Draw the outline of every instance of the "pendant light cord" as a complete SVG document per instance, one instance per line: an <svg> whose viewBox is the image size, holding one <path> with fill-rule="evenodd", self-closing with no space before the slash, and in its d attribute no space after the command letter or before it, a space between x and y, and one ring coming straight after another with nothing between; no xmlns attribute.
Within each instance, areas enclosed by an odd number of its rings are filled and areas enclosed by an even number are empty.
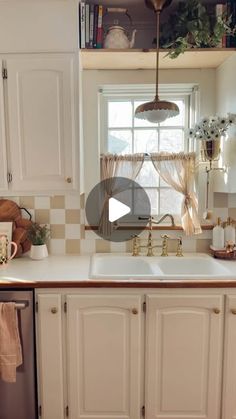
<svg viewBox="0 0 236 419"><path fill-rule="evenodd" d="M159 9L157 10L156 11L156 96L155 100L158 101L159 99L158 85L159 83L159 53L160 35L160 31L159 27L160 23L160 14L161 10Z"/></svg>

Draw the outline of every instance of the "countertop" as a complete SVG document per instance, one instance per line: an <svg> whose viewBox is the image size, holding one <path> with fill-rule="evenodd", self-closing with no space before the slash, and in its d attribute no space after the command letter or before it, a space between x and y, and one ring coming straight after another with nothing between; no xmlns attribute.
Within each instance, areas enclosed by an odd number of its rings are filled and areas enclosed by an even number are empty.
<svg viewBox="0 0 236 419"><path fill-rule="evenodd" d="M236 261L218 261L229 269L229 274L223 278L202 280L195 277L182 280L164 279L159 280L155 279L110 279L102 280L89 278L90 262L90 255L76 255L54 256L50 255L49 257L39 261L33 260L26 256L9 261L7 265L0 268L0 288L95 288L103 287L110 288L202 288L213 288L236 287Z"/></svg>

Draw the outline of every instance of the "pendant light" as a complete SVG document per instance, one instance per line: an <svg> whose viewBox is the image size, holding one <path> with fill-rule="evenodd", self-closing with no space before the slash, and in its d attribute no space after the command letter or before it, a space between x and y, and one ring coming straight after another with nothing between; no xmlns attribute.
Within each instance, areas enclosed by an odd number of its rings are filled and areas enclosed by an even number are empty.
<svg viewBox="0 0 236 419"><path fill-rule="evenodd" d="M135 118L146 120L152 123L160 123L164 121L168 118L177 116L179 114L179 110L178 106L174 103L167 101L159 99L159 49L160 27L160 14L162 9L170 4L172 2L169 0L145 0L147 6L153 8L156 14L156 93L154 101L149 102L139 105L135 111Z"/></svg>

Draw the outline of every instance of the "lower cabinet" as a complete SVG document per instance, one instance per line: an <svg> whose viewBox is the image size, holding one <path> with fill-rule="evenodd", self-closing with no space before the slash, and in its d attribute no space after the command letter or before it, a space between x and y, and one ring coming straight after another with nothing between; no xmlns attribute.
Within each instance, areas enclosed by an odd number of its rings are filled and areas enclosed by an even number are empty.
<svg viewBox="0 0 236 419"><path fill-rule="evenodd" d="M177 291L151 290L146 293L141 290L89 290L38 290L36 297L38 308L36 323L37 327L37 342L40 415L44 419L60 419L68 417L74 419L159 419L232 419L236 417L236 314L236 296L226 296L222 293L181 293ZM224 301L226 297L226 314L224 318Z"/></svg>
<svg viewBox="0 0 236 419"><path fill-rule="evenodd" d="M226 297L225 318L225 334L224 357L224 376L223 378L222 419L236 419L236 295L229 295Z"/></svg>
<svg viewBox="0 0 236 419"><path fill-rule="evenodd" d="M140 418L141 394L140 390L141 376L141 323L140 319L141 305L141 296L131 296L108 295L104 296L88 295L67 295L67 338L68 360L68 387L69 391L68 398L71 418L87 419L112 418L127 419Z"/></svg>
<svg viewBox="0 0 236 419"><path fill-rule="evenodd" d="M223 323L223 300L221 296L205 296L193 295L179 296L154 296L147 296L147 306L146 363L145 367L146 375L146 391L145 395L146 417L152 419L156 418L161 419L187 418L196 419L202 418L211 419L220 418L221 379Z"/></svg>

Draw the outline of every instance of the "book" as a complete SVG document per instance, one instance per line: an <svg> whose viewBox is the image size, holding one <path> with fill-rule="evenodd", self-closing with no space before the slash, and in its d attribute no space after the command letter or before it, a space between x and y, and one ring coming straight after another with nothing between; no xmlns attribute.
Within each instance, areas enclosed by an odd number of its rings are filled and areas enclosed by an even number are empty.
<svg viewBox="0 0 236 419"><path fill-rule="evenodd" d="M98 15L97 32L97 43L96 48L102 48L103 34L102 22L103 16L103 7L104 6L100 5L98 7Z"/></svg>
<svg viewBox="0 0 236 419"><path fill-rule="evenodd" d="M89 39L89 48L93 48L94 28L94 5L90 5L90 22Z"/></svg>
<svg viewBox="0 0 236 419"><path fill-rule="evenodd" d="M90 5L86 3L85 6L85 47L88 48L89 48L90 31Z"/></svg>
<svg viewBox="0 0 236 419"><path fill-rule="evenodd" d="M80 48L85 48L85 2L82 1L80 4L80 37Z"/></svg>
<svg viewBox="0 0 236 419"><path fill-rule="evenodd" d="M94 22L93 39L93 48L96 48L97 46L97 34L98 18L98 8L99 8L97 4L95 5L94 6Z"/></svg>

